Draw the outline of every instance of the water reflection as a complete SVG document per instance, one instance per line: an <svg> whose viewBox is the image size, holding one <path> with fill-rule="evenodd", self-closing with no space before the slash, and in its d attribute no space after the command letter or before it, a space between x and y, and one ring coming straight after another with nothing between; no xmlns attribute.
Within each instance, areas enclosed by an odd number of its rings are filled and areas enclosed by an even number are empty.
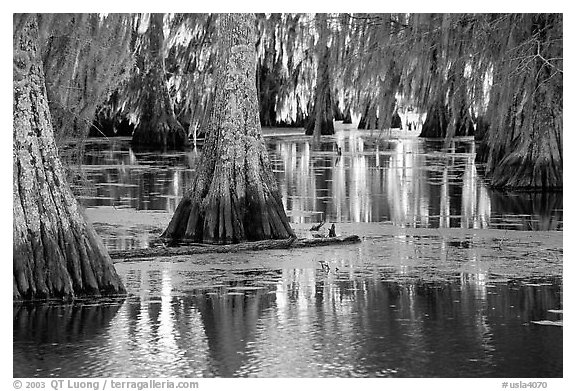
<svg viewBox="0 0 576 391"><path fill-rule="evenodd" d="M554 278L535 285L520 281L494 282L479 274L458 273L450 281L394 280L383 270L356 270L329 274L319 269L233 270L225 272L226 278L213 271L192 271L172 266L146 269L121 268L132 295L120 308L99 307L77 308L72 318L83 319L80 326L57 307L46 307L39 311L21 308L14 314L14 377L49 376L135 377L146 376L193 377L201 376L322 377L331 376L440 377L562 377L562 328L537 326L529 322L554 317L548 310L561 308L560 281ZM52 331L36 334L35 330Z"/></svg>
<svg viewBox="0 0 576 391"><path fill-rule="evenodd" d="M413 137L388 140L370 138L369 133L355 130L341 130L333 137L325 137L319 144L312 144L310 138L295 135L265 137L275 173L280 185L283 200L292 223L310 223L325 220L335 222L378 222L389 221L403 227L432 227L494 228L532 230L563 230L563 194L499 193L486 188L474 164L475 146L473 139L455 139L446 149L441 141L424 140ZM88 181L76 192L86 207L104 206L173 212L184 191L190 186L195 167L199 164L200 150L162 154L132 152L127 139L88 142L82 170Z"/></svg>
<svg viewBox="0 0 576 391"><path fill-rule="evenodd" d="M93 357L101 357L118 346L115 341L110 339L107 333L112 321L125 300L121 299L105 302L90 302L70 304L15 304L13 310L13 328L14 350L13 359L14 377L51 376L64 376L72 367L79 377L82 372L87 376L94 371L99 372L111 370L106 360L102 359L94 361Z"/></svg>

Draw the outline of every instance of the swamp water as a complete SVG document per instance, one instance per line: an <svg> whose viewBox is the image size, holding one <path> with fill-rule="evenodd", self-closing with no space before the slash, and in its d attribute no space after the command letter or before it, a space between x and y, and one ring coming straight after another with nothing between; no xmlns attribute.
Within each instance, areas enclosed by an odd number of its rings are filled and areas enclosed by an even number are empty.
<svg viewBox="0 0 576 391"><path fill-rule="evenodd" d="M457 141L445 150L439 143L408 136L383 142L365 132L344 130L316 147L305 136L272 134L266 137L271 160L291 222L300 237L309 234L308 227L322 220L336 224L338 234L358 234L364 239L360 244L319 248L161 258L143 262L122 262L115 265L130 294L125 299L100 302L14 306L14 376L184 377L236 376L331 377L562 377L562 315L562 195L497 194L485 186L474 165L474 141L467 139ZM88 140L78 195L109 249L143 248L166 226L201 157L194 151L167 154L133 153L127 139ZM330 271L321 266L320 261L330 265Z"/></svg>

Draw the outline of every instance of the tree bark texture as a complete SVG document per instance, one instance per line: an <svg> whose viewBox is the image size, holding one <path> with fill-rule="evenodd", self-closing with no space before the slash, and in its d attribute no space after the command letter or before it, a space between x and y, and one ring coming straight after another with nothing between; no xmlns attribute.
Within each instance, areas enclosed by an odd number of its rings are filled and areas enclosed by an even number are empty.
<svg viewBox="0 0 576 391"><path fill-rule="evenodd" d="M176 119L171 99L168 90L165 79L163 18L164 14L151 14L148 28L140 44L138 59L138 65L140 76L138 85L140 97L138 107L138 114L139 120L133 134L132 145L150 148L181 148L189 144L187 132Z"/></svg>
<svg viewBox="0 0 576 391"><path fill-rule="evenodd" d="M253 14L221 14L218 18L218 42L220 51L216 77L216 93L209 126L203 150L203 157L191 189L181 201L163 237L178 240L184 239L199 242L224 244L267 239L283 239L294 236L284 209L261 135L256 85L255 18Z"/></svg>
<svg viewBox="0 0 576 391"><path fill-rule="evenodd" d="M14 15L13 129L13 299L18 300L27 300L109 295L124 293L125 289L113 266L107 251L91 225L85 221L65 179L55 143L46 93L42 64L38 50L38 31L36 15Z"/></svg>

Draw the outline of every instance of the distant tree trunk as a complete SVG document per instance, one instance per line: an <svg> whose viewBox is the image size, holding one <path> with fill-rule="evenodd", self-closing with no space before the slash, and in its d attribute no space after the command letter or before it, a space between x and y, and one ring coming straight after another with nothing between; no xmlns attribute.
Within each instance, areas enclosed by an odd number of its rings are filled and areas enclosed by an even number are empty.
<svg viewBox="0 0 576 391"><path fill-rule="evenodd" d="M487 158L489 154L489 149L487 143L483 142L486 139L489 127L489 122L484 115L477 117L476 123L476 127L474 135L475 141L478 141L476 151L476 162L486 162Z"/></svg>
<svg viewBox="0 0 576 391"><path fill-rule="evenodd" d="M340 102L334 99L333 100L333 109L332 107L333 119L335 121L343 121L344 119L344 114L340 107Z"/></svg>
<svg viewBox="0 0 576 391"><path fill-rule="evenodd" d="M438 101L436 101L430 105L427 111L426 118L422 127L419 137L430 138L443 138L447 135L448 121L449 121L446 106Z"/></svg>
<svg viewBox="0 0 576 391"><path fill-rule="evenodd" d="M38 29L36 15L15 15L13 28L14 50L13 97L13 299L18 300L65 298L119 294L126 291L112 264L109 255L91 225L85 221L65 179L55 143L47 99L42 65L38 50Z"/></svg>
<svg viewBox="0 0 576 391"><path fill-rule="evenodd" d="M352 123L352 119L350 106L348 103L345 107L343 115L343 124L350 124Z"/></svg>
<svg viewBox="0 0 576 391"><path fill-rule="evenodd" d="M133 134L132 145L150 148L179 148L188 145L189 140L186 132L176 118L165 80L165 66L163 52L164 44L163 21L164 14L151 14L148 28L140 45L138 63L140 75L138 84L140 99L138 106L139 120Z"/></svg>
<svg viewBox="0 0 576 391"><path fill-rule="evenodd" d="M392 115L391 124L391 128L396 128L403 129L402 120L400 116L396 110Z"/></svg>
<svg viewBox="0 0 576 391"><path fill-rule="evenodd" d="M317 46L318 59L316 81L313 110L306 128L306 135L313 135L317 138L321 135L330 135L334 134L333 114L333 107L331 89L330 66L330 53L327 45L328 31L326 14L316 14L317 22L317 26L319 30L319 38Z"/></svg>
<svg viewBox="0 0 576 391"><path fill-rule="evenodd" d="M358 125L358 129L364 129L368 130L377 129L379 121L377 114L377 107L369 100L365 107L365 109L361 117Z"/></svg>
<svg viewBox="0 0 576 391"><path fill-rule="evenodd" d="M455 136L470 136L474 135L474 125L465 101L460 100L454 104L455 108L451 111L444 104L437 101L430 106L419 137L434 138L451 138Z"/></svg>
<svg viewBox="0 0 576 391"><path fill-rule="evenodd" d="M220 49L216 78L216 94L203 152L203 164L199 167L191 190L184 196L163 236L175 240L184 239L209 243L234 243L249 240L284 239L294 235L284 209L261 136L256 85L255 18L253 14L223 14L218 16L218 42Z"/></svg>
<svg viewBox="0 0 576 391"><path fill-rule="evenodd" d="M282 67L283 46L279 45L278 52L276 48L277 44L276 35L275 31L273 31L269 42L263 43L264 57L257 63L257 89L259 98L260 116L260 121L262 126L277 126L276 115L276 106L278 95L282 81L281 71ZM273 24L280 24L280 14L272 14L269 21Z"/></svg>

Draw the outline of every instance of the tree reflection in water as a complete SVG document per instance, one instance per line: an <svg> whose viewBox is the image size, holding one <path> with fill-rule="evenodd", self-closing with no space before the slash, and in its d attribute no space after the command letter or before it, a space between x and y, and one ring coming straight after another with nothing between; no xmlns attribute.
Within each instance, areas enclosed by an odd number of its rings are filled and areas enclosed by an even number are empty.
<svg viewBox="0 0 576 391"><path fill-rule="evenodd" d="M231 270L217 277L214 272L190 271L169 266L144 270L128 270L126 277L128 289L136 294L126 301L116 315L103 307L88 307L62 319L59 307L48 307L41 311L15 311L14 330L15 375L24 377L57 375L67 377L83 376L89 367L91 376L189 376L278 376L295 377L342 376L453 377L562 376L562 328L536 326L528 322L553 317L548 310L559 308L561 304L559 280L551 279L542 285L533 286L523 282L487 283L486 275L461 273L432 281L406 277L388 269L358 267L341 273L328 273L313 269L294 269L258 271ZM36 336L32 330L54 330Z"/></svg>
<svg viewBox="0 0 576 391"><path fill-rule="evenodd" d="M280 184L283 201L293 223L313 223L325 220L335 222L390 222L403 227L432 227L495 228L533 230L549 229L562 230L562 193L534 194L495 192L485 186L474 162L475 144L471 138L456 139L446 147L441 142L410 137L383 140L368 136L368 132L353 130L340 130L334 137L326 137L318 144L313 144L310 138L301 136L265 136L275 174ZM199 164L200 148L188 152L152 153L133 153L128 143L115 140L108 143L100 141L88 142L82 169L87 179L83 189L76 189L83 204L88 207L104 206L173 212L185 189L190 186L195 166Z"/></svg>
<svg viewBox="0 0 576 391"><path fill-rule="evenodd" d="M70 366L88 376L94 368L92 362L83 360L86 353L109 349L110 342L108 332L110 324L123 304L124 298L101 301L91 301L62 304L16 303L13 307L13 377L54 376L61 376L68 371ZM94 365L106 367L106 362L98 362Z"/></svg>

